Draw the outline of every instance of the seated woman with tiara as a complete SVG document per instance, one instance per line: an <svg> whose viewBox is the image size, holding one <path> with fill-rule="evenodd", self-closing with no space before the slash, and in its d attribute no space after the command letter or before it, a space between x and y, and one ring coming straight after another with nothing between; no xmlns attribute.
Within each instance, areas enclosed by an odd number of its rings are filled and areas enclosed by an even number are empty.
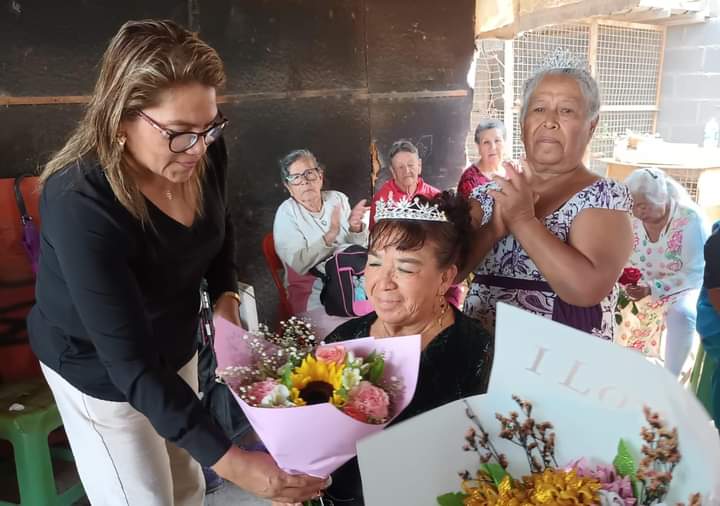
<svg viewBox="0 0 720 506"><path fill-rule="evenodd" d="M501 301L609 340L613 337L614 309L617 296L615 284L631 252L633 239L630 218L632 199L626 185L596 175L584 165L583 158L599 120L600 101L598 85L589 72L567 52L558 49L525 84L520 114L521 131L527 162L523 168L505 162L506 177L494 176L491 184L474 188L474 220L482 224L475 234L467 269L458 279L474 269L475 277L464 305L465 314L481 321L489 331L494 331L496 304Z"/></svg>
<svg viewBox="0 0 720 506"><path fill-rule="evenodd" d="M465 261L471 229L468 200L444 191L431 199L422 196L395 202L390 195L387 201L379 200L376 207L375 224L369 237L369 255L365 275L366 291L376 311L344 323L326 338L327 343L371 336L384 337L420 334L422 351L417 387L412 402L392 423L398 422L458 399L486 392L493 359L493 340L477 321L466 316L446 301L445 294ZM353 459L333 474L333 485L326 494L338 504L363 505L362 490L357 461Z"/></svg>

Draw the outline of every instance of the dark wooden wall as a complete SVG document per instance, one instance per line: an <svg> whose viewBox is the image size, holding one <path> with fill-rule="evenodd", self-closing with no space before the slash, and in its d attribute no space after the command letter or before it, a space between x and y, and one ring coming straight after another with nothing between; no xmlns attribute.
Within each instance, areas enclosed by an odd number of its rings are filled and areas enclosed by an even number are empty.
<svg viewBox="0 0 720 506"><path fill-rule="evenodd" d="M226 133L230 150L232 203L239 242L238 257L241 279L255 286L261 320L274 318L276 295L262 257L259 241L271 229L275 209L286 196L278 176L277 159L291 149L307 147L328 167L328 186L348 194L352 202L372 194L372 145L380 155L374 166L386 166L384 154L392 141L404 136L420 143L425 179L440 188L454 187L465 162L464 143L469 123L472 95L465 81L473 53L474 0L443 2L435 0L62 0L0 0L0 178L36 171L61 144L80 117L86 96L91 92L98 61L110 37L126 19L171 18L195 30L221 54L227 66L228 84L221 108L232 123ZM379 182L387 178L387 169L381 169Z"/></svg>

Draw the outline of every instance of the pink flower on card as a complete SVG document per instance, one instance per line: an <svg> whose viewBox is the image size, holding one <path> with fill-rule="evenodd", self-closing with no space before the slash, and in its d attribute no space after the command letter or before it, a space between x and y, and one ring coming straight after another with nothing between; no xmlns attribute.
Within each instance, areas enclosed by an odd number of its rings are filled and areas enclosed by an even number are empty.
<svg viewBox="0 0 720 506"><path fill-rule="evenodd" d="M373 421L378 422L383 422L388 418L389 396L384 390L367 381L363 381L349 392L348 401L343 410L352 417L365 422Z"/></svg>
<svg viewBox="0 0 720 506"><path fill-rule="evenodd" d="M335 363L338 365L344 364L346 356L346 349L341 345L325 345L317 348L315 354L317 359L330 363Z"/></svg>
<svg viewBox="0 0 720 506"><path fill-rule="evenodd" d="M567 470L574 469L579 477L583 477L592 478L600 482L602 489L607 492L616 494L624 506L633 506L637 503L633 493L631 481L629 477L623 477L618 474L613 466L607 465L597 465L593 468L586 459L582 458L568 463Z"/></svg>

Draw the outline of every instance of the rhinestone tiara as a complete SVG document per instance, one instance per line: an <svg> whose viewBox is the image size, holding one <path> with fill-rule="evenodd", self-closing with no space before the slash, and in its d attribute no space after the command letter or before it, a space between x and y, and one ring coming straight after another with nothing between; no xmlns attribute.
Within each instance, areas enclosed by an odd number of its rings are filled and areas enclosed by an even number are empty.
<svg viewBox="0 0 720 506"><path fill-rule="evenodd" d="M375 213L375 222L382 220L394 219L413 220L441 222L449 222L444 211L439 210L438 206L427 203L423 203L416 197L411 200L404 196L398 201L393 200L393 194L390 192L387 200L381 199L377 201Z"/></svg>
<svg viewBox="0 0 720 506"><path fill-rule="evenodd" d="M565 48L558 47L552 52L545 56L540 64L535 70L535 74L551 70L564 69L575 69L590 72L590 69L586 60L569 50Z"/></svg>

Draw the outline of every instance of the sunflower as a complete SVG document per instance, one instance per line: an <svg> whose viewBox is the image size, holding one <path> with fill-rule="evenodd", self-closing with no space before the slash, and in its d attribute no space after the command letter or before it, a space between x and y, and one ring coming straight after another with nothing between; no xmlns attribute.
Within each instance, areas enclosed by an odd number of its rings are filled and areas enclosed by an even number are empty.
<svg viewBox="0 0 720 506"><path fill-rule="evenodd" d="M330 402L338 407L344 402L338 392L342 387L342 376L345 365L339 365L333 362L318 360L309 354L303 360L300 366L294 369L290 377L291 385L291 400L297 405L309 405Z"/></svg>

